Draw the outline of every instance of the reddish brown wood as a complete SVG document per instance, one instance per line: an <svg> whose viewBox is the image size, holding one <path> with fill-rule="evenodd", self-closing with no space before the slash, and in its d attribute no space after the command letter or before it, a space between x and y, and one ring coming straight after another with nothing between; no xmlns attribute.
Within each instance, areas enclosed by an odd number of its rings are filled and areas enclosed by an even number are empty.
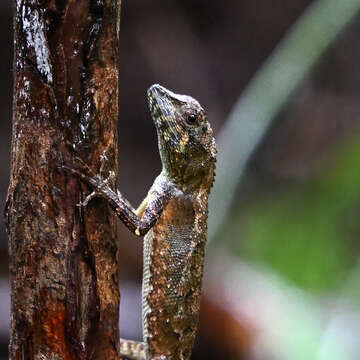
<svg viewBox="0 0 360 360"><path fill-rule="evenodd" d="M14 14L15 36L13 122L11 175L6 212L11 262L11 326L10 359L118 359L118 256L115 241L117 221L106 204L97 198L84 209L75 205L90 191L79 179L61 171L58 166L64 163L76 166L76 157L81 158L95 172L99 172L101 155L106 155L105 168L117 171L118 57L118 43L120 0L14 0Z"/></svg>

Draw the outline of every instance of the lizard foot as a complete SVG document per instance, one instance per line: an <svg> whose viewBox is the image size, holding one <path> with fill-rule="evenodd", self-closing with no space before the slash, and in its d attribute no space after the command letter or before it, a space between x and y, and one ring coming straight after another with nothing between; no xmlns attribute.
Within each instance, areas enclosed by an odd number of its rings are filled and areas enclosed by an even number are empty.
<svg viewBox="0 0 360 360"><path fill-rule="evenodd" d="M64 165L58 166L63 170L70 173L78 176L93 188L93 190L84 200L76 205L80 207L87 206L92 199L96 197L103 197L108 198L113 192L110 185L115 182L115 172L111 171L108 172L108 177L104 178L102 175L105 161L107 160L106 156L102 155L101 158L101 165L100 169L99 174L95 174L89 166L80 158L76 157L75 160L81 164L81 168L77 169Z"/></svg>
<svg viewBox="0 0 360 360"><path fill-rule="evenodd" d="M77 204L77 206L82 207L86 207L91 200L96 197L98 197L101 195L98 192L94 191L93 192L86 196L85 200Z"/></svg>

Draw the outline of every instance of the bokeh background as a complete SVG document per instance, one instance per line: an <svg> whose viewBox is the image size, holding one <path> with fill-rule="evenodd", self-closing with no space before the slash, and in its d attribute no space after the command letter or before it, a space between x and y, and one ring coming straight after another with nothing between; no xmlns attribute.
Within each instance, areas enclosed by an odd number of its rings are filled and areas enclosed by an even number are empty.
<svg viewBox="0 0 360 360"><path fill-rule="evenodd" d="M160 170L155 131L146 104L146 89L153 83L159 83L177 92L192 95L200 101L206 110L219 143L218 179L214 187L200 330L192 359L285 360L360 360L360 218L360 85L360 27L359 0L256 0L196 1L124 0L122 6L120 44L119 188L134 205L140 202ZM1 160L0 187L0 208L4 207L9 176L12 81L12 1L2 0L0 4L0 119L0 156ZM123 337L141 338L140 297L142 258L141 243L119 224L119 244L121 255L121 329ZM0 358L7 358L9 302L7 238L3 222L0 223Z"/></svg>

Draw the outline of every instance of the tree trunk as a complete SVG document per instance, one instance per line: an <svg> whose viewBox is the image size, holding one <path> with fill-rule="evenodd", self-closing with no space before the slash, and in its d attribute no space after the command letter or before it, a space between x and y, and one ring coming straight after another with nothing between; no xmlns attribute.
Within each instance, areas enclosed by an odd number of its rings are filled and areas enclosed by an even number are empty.
<svg viewBox="0 0 360 360"><path fill-rule="evenodd" d="M63 164L79 168L79 158L91 168L94 173L98 173L102 159L107 170L117 171L118 57L118 43L120 0L15 0L14 5L15 47L12 150L11 175L6 212L9 237L11 284L11 318L10 359L118 359L118 307L119 303L116 234L116 220L106 203L99 199L92 200L86 208L76 206L91 190L73 176L58 168Z"/></svg>

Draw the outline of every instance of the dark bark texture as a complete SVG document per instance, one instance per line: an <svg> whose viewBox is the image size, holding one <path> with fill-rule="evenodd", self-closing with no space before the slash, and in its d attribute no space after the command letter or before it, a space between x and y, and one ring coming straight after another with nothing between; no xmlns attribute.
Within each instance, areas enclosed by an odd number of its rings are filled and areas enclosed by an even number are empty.
<svg viewBox="0 0 360 360"><path fill-rule="evenodd" d="M58 169L62 163L79 168L79 158L97 173L104 158L104 169L117 172L118 57L118 41L120 6L120 0L14 0L14 19L15 34L13 121L11 175L6 212L9 240L11 283L11 322L10 359L118 359L118 268L116 239L116 219L104 201L95 198L86 208L76 206L90 190L75 177Z"/></svg>

